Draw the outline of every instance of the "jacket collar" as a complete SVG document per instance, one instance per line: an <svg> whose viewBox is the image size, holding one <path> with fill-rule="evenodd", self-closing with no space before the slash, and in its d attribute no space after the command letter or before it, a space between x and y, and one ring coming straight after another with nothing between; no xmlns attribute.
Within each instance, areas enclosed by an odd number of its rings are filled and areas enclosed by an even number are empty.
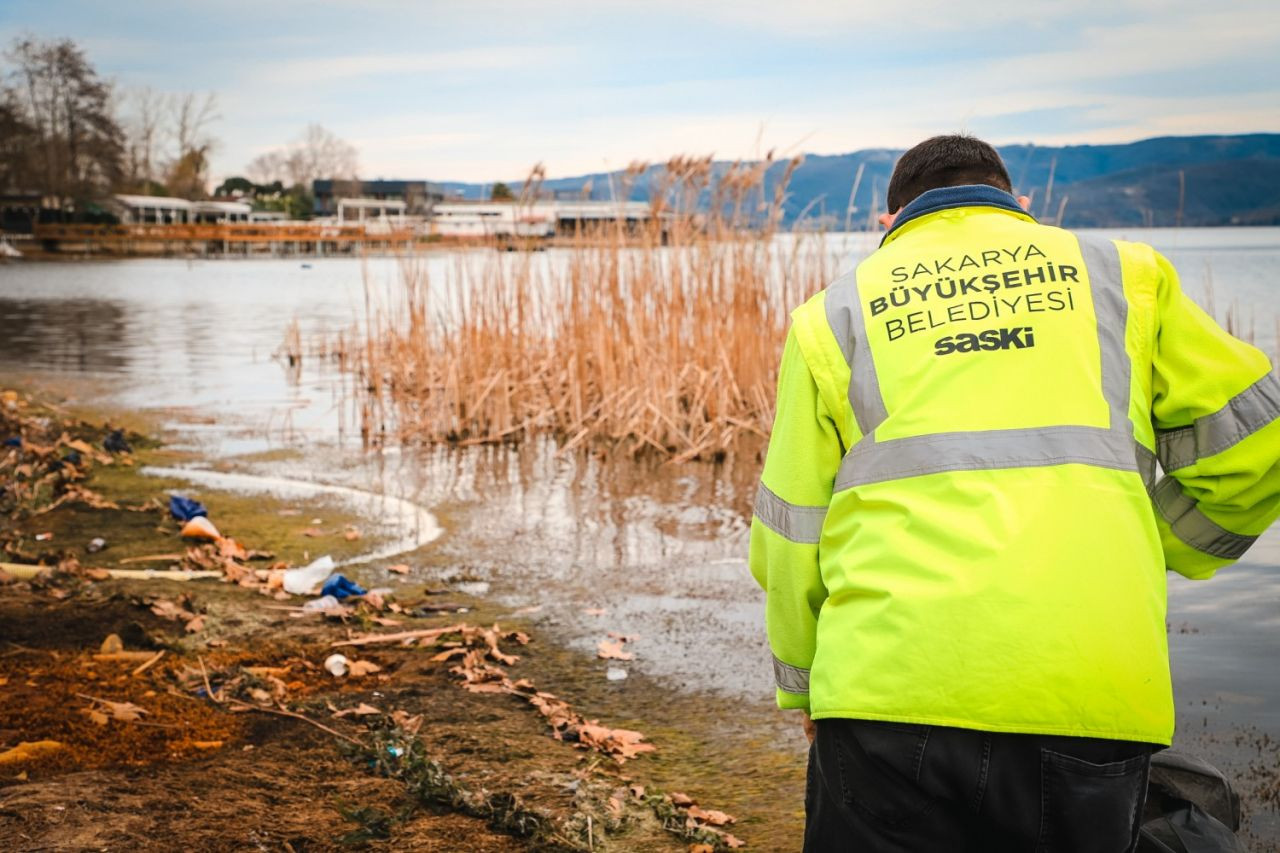
<svg viewBox="0 0 1280 853"><path fill-rule="evenodd" d="M1009 211L1034 220L1018 203L1014 196L1002 190L986 185L962 185L932 189L921 194L901 209L892 226L883 237L880 246L884 245L901 227L911 221L932 213L946 209L974 206L992 207Z"/></svg>

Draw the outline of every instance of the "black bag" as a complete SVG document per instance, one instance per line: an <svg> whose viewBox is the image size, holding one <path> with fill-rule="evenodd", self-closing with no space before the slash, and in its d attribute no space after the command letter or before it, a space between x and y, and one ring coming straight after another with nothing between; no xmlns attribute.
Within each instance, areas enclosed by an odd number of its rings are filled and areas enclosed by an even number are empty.
<svg viewBox="0 0 1280 853"><path fill-rule="evenodd" d="M1171 749L1159 752L1152 757L1147 799L1137 849L1138 853L1247 853L1235 834L1240 825L1241 811L1239 798L1224 775L1207 762Z"/></svg>

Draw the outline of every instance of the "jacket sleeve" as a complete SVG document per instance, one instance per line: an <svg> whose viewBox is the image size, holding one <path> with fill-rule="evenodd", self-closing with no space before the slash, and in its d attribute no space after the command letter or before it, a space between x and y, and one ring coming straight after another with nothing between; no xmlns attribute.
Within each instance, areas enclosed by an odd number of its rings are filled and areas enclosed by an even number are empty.
<svg viewBox="0 0 1280 853"><path fill-rule="evenodd" d="M1152 492L1167 566L1190 578L1210 578L1217 569L1238 559L1280 513L1280 384L1265 354L1225 332L1181 291L1173 265L1157 254L1160 277L1157 293L1157 325L1154 342L1152 387L1153 421L1157 431L1157 456L1165 474Z"/></svg>
<svg viewBox="0 0 1280 853"><path fill-rule="evenodd" d="M834 424L797 342L794 327L787 337L779 373L776 414L752 519L749 562L753 576L766 592L766 623L773 661L779 707L809 710L809 673L815 652L817 616L827 595L818 567L819 541L841 455L841 444Z"/></svg>

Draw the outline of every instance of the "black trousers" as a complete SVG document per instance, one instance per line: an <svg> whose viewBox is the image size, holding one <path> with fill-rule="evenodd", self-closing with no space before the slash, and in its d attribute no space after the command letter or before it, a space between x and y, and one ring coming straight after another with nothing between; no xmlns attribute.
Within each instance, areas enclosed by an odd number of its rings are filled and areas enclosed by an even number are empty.
<svg viewBox="0 0 1280 853"><path fill-rule="evenodd" d="M944 727L837 719L818 720L816 739L810 751L806 801L805 853L952 851L1048 853L1120 853L1135 848L1145 796L1151 755L1158 747L1143 743L1086 738L994 733Z"/></svg>

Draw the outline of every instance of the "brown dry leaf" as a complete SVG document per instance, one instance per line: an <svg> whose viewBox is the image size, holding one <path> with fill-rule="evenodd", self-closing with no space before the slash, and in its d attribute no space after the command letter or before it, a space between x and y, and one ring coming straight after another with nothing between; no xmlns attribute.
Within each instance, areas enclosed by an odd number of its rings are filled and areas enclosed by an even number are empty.
<svg viewBox="0 0 1280 853"><path fill-rule="evenodd" d="M373 617L371 621L375 624L386 627L391 627L403 625L403 621L387 617Z"/></svg>
<svg viewBox="0 0 1280 853"><path fill-rule="evenodd" d="M357 528L348 526L344 532L343 537L346 541L356 541L360 539L362 535L360 530Z"/></svg>
<svg viewBox="0 0 1280 853"><path fill-rule="evenodd" d="M218 550L221 556L228 559L247 560L249 555L247 550L243 544L232 538L227 537L218 541Z"/></svg>
<svg viewBox="0 0 1280 853"><path fill-rule="evenodd" d="M103 654L109 654L119 652L124 650L123 643L118 634L113 633L108 635L103 641L100 647L99 652Z"/></svg>
<svg viewBox="0 0 1280 853"><path fill-rule="evenodd" d="M506 693L510 692L510 688L501 682L491 681L490 682L472 683L466 683L462 686L469 691L475 693Z"/></svg>
<svg viewBox="0 0 1280 853"><path fill-rule="evenodd" d="M371 715L382 714L381 710L366 703L360 703L355 707L336 711L331 715L335 718L341 718L349 716L354 716L359 717Z"/></svg>
<svg viewBox="0 0 1280 853"><path fill-rule="evenodd" d="M301 535L311 538L318 538L325 535L323 531L315 527L311 527L304 529L301 533Z"/></svg>
<svg viewBox="0 0 1280 853"><path fill-rule="evenodd" d="M512 613L513 616L520 615L530 615L538 613L543 609L543 605L536 605L519 608Z"/></svg>
<svg viewBox="0 0 1280 853"><path fill-rule="evenodd" d="M584 615L599 616L606 614L608 610L605 608L586 608L581 611Z"/></svg>
<svg viewBox="0 0 1280 853"><path fill-rule="evenodd" d="M688 807L695 805L695 800L683 793L677 792L673 792L668 795L673 805L680 807Z"/></svg>
<svg viewBox="0 0 1280 853"><path fill-rule="evenodd" d="M628 652L623 651L621 641L613 642L606 640L601 640L598 645L598 649L597 656L602 659L613 659L625 661L629 661L634 659L634 655Z"/></svg>
<svg viewBox="0 0 1280 853"><path fill-rule="evenodd" d="M387 567L387 572L398 574L408 574L411 568L406 564L399 564Z"/></svg>
<svg viewBox="0 0 1280 853"><path fill-rule="evenodd" d="M688 848L688 853L714 853L714 849L712 845L703 843L693 844Z"/></svg>
<svg viewBox="0 0 1280 853"><path fill-rule="evenodd" d="M412 735L417 734L421 727L424 721L424 715L420 714L411 716L407 712L397 709L391 713L391 717L396 726L406 733Z"/></svg>
<svg viewBox="0 0 1280 853"><path fill-rule="evenodd" d="M166 599L160 599L153 602L150 609L156 615L162 618L173 620L179 619L186 611L175 603Z"/></svg>
<svg viewBox="0 0 1280 853"><path fill-rule="evenodd" d="M371 591L365 593L361 598L374 609L380 611L386 608L386 601L380 593Z"/></svg>
<svg viewBox="0 0 1280 853"><path fill-rule="evenodd" d="M185 628L186 633L196 633L203 629L205 616L203 615L199 615L187 621Z"/></svg>
<svg viewBox="0 0 1280 853"><path fill-rule="evenodd" d="M358 678L369 674L376 673L381 671L381 667L370 661L359 660L353 661L349 665L348 674L352 677Z"/></svg>
<svg viewBox="0 0 1280 853"><path fill-rule="evenodd" d="M687 814L691 818L713 826L724 826L735 822L737 819L721 811L713 810L704 810L694 805L689 807Z"/></svg>
<svg viewBox="0 0 1280 853"><path fill-rule="evenodd" d="M221 748L225 743L221 740L216 740L212 741L191 741L191 746L200 750L209 750Z"/></svg>
<svg viewBox="0 0 1280 853"><path fill-rule="evenodd" d="M116 702L108 700L95 699L112 718L124 722L133 722L139 720L141 716L149 713L146 709L129 702Z"/></svg>
<svg viewBox="0 0 1280 853"><path fill-rule="evenodd" d="M464 647L455 647L439 653L429 659L433 662L440 662L448 660L455 657L459 657L467 654L468 650Z"/></svg>
<svg viewBox="0 0 1280 853"><path fill-rule="evenodd" d="M645 785L633 784L629 786L628 790L633 797L639 799L643 799L645 795Z"/></svg>
<svg viewBox="0 0 1280 853"><path fill-rule="evenodd" d="M94 581L103 581L111 579L111 574L106 568L88 568L83 571L84 577Z"/></svg>
<svg viewBox="0 0 1280 853"><path fill-rule="evenodd" d="M724 842L730 849L739 849L747 846L746 842L729 833L726 832L721 834Z"/></svg>
<svg viewBox="0 0 1280 853"><path fill-rule="evenodd" d="M606 805L608 811L611 817L615 819L621 819L623 812L623 805L620 799L615 795L609 798Z"/></svg>
<svg viewBox="0 0 1280 853"><path fill-rule="evenodd" d="M99 726L105 726L109 722L109 718L107 714L94 708L84 709L84 712L92 722Z"/></svg>
<svg viewBox="0 0 1280 853"><path fill-rule="evenodd" d="M0 687L6 686L9 680L8 677L0 677Z"/></svg>
<svg viewBox="0 0 1280 853"><path fill-rule="evenodd" d="M60 742L49 740L22 742L10 749L0 752L0 766L25 762L40 758L63 749L65 745Z"/></svg>

